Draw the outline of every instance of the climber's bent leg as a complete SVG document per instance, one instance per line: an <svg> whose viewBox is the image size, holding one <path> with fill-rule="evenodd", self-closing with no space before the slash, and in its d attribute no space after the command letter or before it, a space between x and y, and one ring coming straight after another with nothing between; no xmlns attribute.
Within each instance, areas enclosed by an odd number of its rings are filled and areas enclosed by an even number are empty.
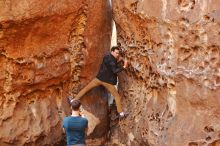
<svg viewBox="0 0 220 146"><path fill-rule="evenodd" d="M91 89L97 86L101 85L100 79L99 81L97 78L95 78L86 86L76 95L74 99L79 99L86 93Z"/></svg>
<svg viewBox="0 0 220 146"><path fill-rule="evenodd" d="M102 85L114 96L116 103L118 113L119 113L123 112L121 102L121 98L118 92L117 91L116 87L113 85L105 82L101 82L101 86Z"/></svg>

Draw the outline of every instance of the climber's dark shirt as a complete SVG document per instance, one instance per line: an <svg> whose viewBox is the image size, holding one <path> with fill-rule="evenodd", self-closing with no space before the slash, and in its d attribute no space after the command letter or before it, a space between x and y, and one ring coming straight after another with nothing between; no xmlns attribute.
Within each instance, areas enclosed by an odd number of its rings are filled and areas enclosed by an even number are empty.
<svg viewBox="0 0 220 146"><path fill-rule="evenodd" d="M111 54L107 54L109 55L105 55L102 62L100 69L98 73L97 78L102 81L108 83L115 85L116 85L117 81L117 73L122 71L123 69L123 67L118 64L116 58Z"/></svg>

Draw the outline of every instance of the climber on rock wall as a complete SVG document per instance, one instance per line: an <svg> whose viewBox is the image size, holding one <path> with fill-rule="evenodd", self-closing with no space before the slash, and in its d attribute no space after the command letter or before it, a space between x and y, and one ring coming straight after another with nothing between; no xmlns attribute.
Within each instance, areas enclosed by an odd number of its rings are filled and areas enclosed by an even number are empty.
<svg viewBox="0 0 220 146"><path fill-rule="evenodd" d="M127 116L129 114L125 112L123 112L121 102L121 98L115 86L117 82L117 74L127 68L128 63L126 59L122 59L122 57L120 57L120 50L118 46L115 46L111 48L111 52L108 54L104 56L100 69L97 76L92 80L90 81L88 85L83 88L75 97L74 99L69 98L70 102L75 100L79 100L83 95L91 89L97 86L101 85L103 86L114 96L117 108L117 110L119 114L119 118L123 118ZM119 63L121 61L123 60L124 64L122 67Z"/></svg>

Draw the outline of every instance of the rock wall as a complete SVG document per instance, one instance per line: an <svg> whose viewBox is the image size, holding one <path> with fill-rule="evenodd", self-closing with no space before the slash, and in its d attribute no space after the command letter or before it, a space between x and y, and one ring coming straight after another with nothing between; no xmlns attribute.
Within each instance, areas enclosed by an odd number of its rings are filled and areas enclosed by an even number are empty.
<svg viewBox="0 0 220 146"><path fill-rule="evenodd" d="M220 0L214 0L134 0L113 0L113 17L116 23L118 34L118 42L121 47L124 54L128 59L130 63L127 73L120 76L120 82L119 86L122 97L124 109L130 112L129 118L119 121L119 125L111 129L112 136L111 143L116 145L147 146L192 146L219 145L220 139L220 97L220 79L220 14Z"/></svg>
<svg viewBox="0 0 220 146"><path fill-rule="evenodd" d="M0 130L0 145L6 146L9 145L58 145L65 138L62 132L62 118L70 113L70 109L67 103L66 96L77 92L96 75L98 69L104 54L109 48L110 44L112 18L110 5L108 0L79 0L75 1L69 0L5 0L1 0L0 3ZM101 96L104 91L97 88L86 95L88 97L83 99L85 113L92 122L89 123L89 141L103 142L103 135L108 131L107 107L107 103Z"/></svg>

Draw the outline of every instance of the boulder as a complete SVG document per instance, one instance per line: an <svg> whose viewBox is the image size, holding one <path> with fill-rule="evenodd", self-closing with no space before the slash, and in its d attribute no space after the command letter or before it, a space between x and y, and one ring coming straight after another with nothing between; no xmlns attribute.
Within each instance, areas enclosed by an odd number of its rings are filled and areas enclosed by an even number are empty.
<svg viewBox="0 0 220 146"><path fill-rule="evenodd" d="M69 0L16 0L12 1L4 0L0 2L0 130L0 144L5 146L10 145L57 145L62 143L65 138L62 129L62 119L70 114L70 106L68 105L66 97L75 94L91 80L96 75L102 60L103 55L108 51L110 45L112 17L110 5L108 0L79 0L75 1ZM87 94L82 100L86 115L90 119L94 119L89 124L89 139L96 140L100 142L104 140L99 134L106 135L108 128L108 118L107 114L108 110L107 101L101 96L105 92L100 88L96 88Z"/></svg>
<svg viewBox="0 0 220 146"><path fill-rule="evenodd" d="M119 122L119 126L112 129L112 136L111 140L112 144L122 145L161 146L189 146L218 145L220 137L220 100L219 96L220 92L220 76L219 72L220 58L220 9L218 0L205 1L189 0L144 0L140 1L134 0L113 0L113 17L116 23L118 43L130 63L126 73L123 73L119 78L120 80L119 89L122 96L124 110L127 110L130 114L126 119Z"/></svg>

